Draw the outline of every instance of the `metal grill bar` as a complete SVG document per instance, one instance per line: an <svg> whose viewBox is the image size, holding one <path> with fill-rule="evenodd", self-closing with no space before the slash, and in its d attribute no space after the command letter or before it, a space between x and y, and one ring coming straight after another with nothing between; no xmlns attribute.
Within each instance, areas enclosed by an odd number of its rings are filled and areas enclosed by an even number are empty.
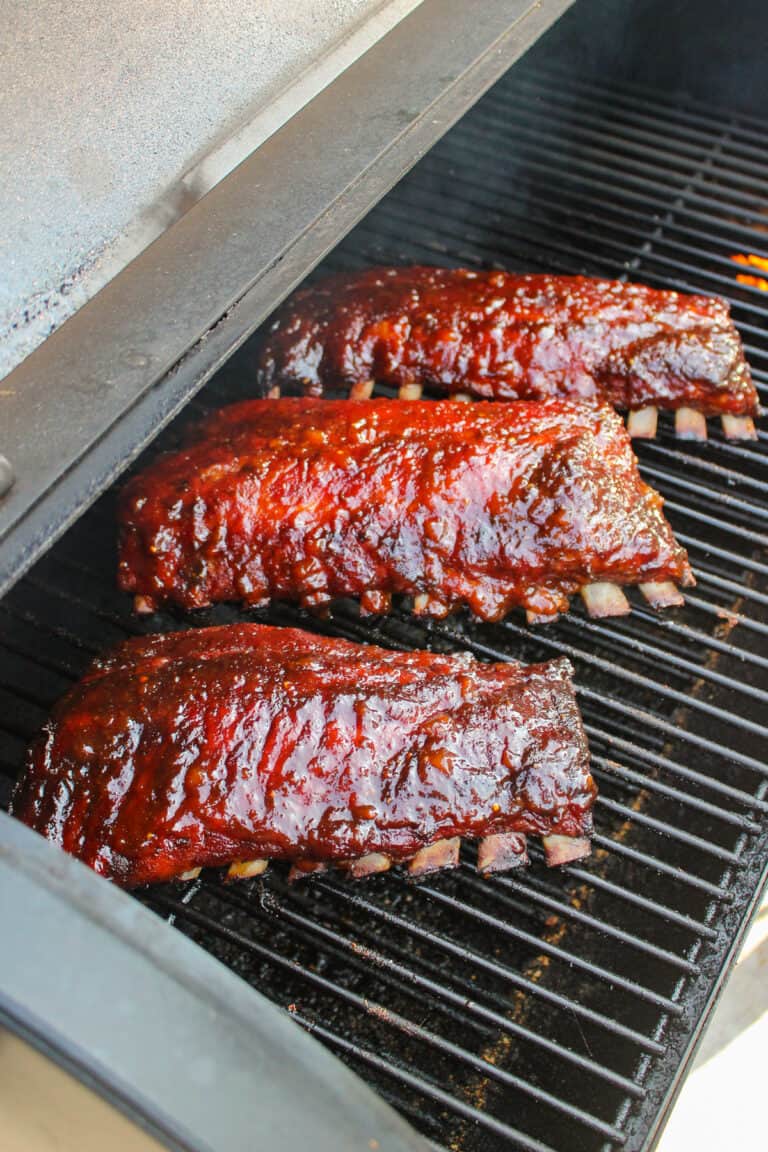
<svg viewBox="0 0 768 1152"><path fill-rule="evenodd" d="M401 1028L404 1032L424 1038L433 1046L438 1048L442 1045L456 1058L508 1086L523 1092L603 1134L623 1142L623 1135L615 1128L606 1124L598 1118L556 1097L530 1082L506 1072L486 1060L482 1060L464 1049L383 1007L369 1002L366 1010L373 1015L380 1016L388 1022ZM350 949L348 941L313 920L301 915L283 905L280 909L281 919L299 927L309 940L321 936L333 950L346 945L357 961L361 959L358 948ZM437 992L441 1007L449 998L449 990L435 985L431 982L422 980L419 985ZM385 964L391 971L391 966L369 949L365 949L366 960ZM401 973L407 982L412 981L412 974L400 966ZM462 998L454 994L450 998L459 1005L465 1004ZM249 907L243 900L237 902L240 907Z"/></svg>
<svg viewBox="0 0 768 1152"><path fill-rule="evenodd" d="M768 605L768 596L756 591L744 584L739 584L734 581L723 578L704 569L699 565L699 583L710 584L719 589L736 596L740 599L751 600L759 604ZM754 654L750 654L752 658L762 662L761 658L755 658ZM733 649L734 653L739 650Z"/></svg>
<svg viewBox="0 0 768 1152"><path fill-rule="evenodd" d="M760 198L754 194L754 175L765 176L767 166L745 159L741 159L738 172L719 163L711 143L703 155L701 150L676 142L667 146L658 143L646 144L638 139L638 134L630 129L623 129L620 135L606 129L604 121L598 130L589 127L585 116L577 112L570 117L572 139L585 145L578 148L581 155L605 154L607 147L614 146L609 153L615 165L631 171L653 172L670 181L683 179L694 187L705 186L728 196L730 203L760 204ZM518 98L516 105L526 107L525 130L533 122L540 121L547 125L549 118L540 104ZM492 113L488 117L489 125L502 128L507 121L503 115ZM728 187L718 182L720 175L728 179ZM748 193L740 192L742 188L750 189Z"/></svg>
<svg viewBox="0 0 768 1152"><path fill-rule="evenodd" d="M485 1112L467 1105L461 1100L434 1085L431 1081L415 1076L404 1068L389 1054L384 1057L343 1039L333 1032L312 1021L302 1018L298 1013L294 1013L294 1018L310 1031L328 1042L331 1046L356 1057L385 1075L398 1077L406 1084L481 1127L503 1137L529 1152L557 1152L551 1147L533 1139L510 1125L499 1122Z"/></svg>
<svg viewBox="0 0 768 1152"><path fill-rule="evenodd" d="M524 244L529 234L525 226L531 222L527 212L530 207L524 194L518 197L520 208L513 209L516 193L509 190L510 204L504 218L504 227L496 229L492 220L480 230L467 227L460 208L446 214L436 235L451 238L451 229L445 226L453 219L463 224L465 238L471 239L475 248L485 247L499 254L514 254L516 245ZM657 285L692 291L702 290L706 280L710 291L733 289L733 283L728 277L658 252L658 243L654 248L652 263L675 272L675 279L648 270L643 277ZM576 228L568 221L557 225L556 238L550 234L537 240L537 246L547 252L547 260L538 262L547 266L553 264L565 271L569 270L562 256L569 255L581 260L590 260L593 252L579 243L590 239L584 228ZM617 253L612 257L602 256L601 262L625 277L627 261L621 256L635 255L637 249L627 242L611 239L604 230L599 245ZM767 309L762 291L755 287L740 284L739 310L758 317L765 317ZM425 219L429 218L428 201L426 197L421 201L415 196L406 204L389 212L394 222L413 212L422 213ZM474 150L481 159L492 151L492 146L482 147L467 144L467 151ZM743 324L744 332L760 337L762 330ZM483 193L477 192L473 195L479 211L483 208ZM756 345L752 350L757 356L766 356L765 350ZM724 260L735 272L739 269L729 261ZM537 195L537 203L540 208L543 203ZM671 242L665 241L663 246L672 247ZM528 145L535 153L537 145ZM611 222L610 227L615 231L617 226ZM562 237L572 238L567 244ZM715 262L710 256L709 265Z"/></svg>
<svg viewBox="0 0 768 1152"><path fill-rule="evenodd" d="M328 882L318 881L318 885L331 895L343 897L348 905L367 913L374 913L387 924L394 925L433 944L438 943L440 948L455 955L468 962L471 968L481 968L506 980L514 978L504 966L487 958L468 948L459 948L445 937L440 937L397 915L386 909L373 905L358 894L329 887ZM673 1014L681 1014L680 1006L672 1001L662 1001L662 1007ZM631 989L642 999L650 998L658 1003L657 998L645 989L638 989L634 984ZM429 895L439 895L434 888L422 885L419 889ZM607 973L605 977L609 983L613 980L612 973ZM536 938L526 935L525 940L529 943ZM549 1051L549 1042L544 1039L543 1046ZM558 955L560 959L571 960L568 956ZM601 1075L607 1070L600 1069ZM540 947L540 942L536 941L536 946Z"/></svg>
<svg viewBox="0 0 768 1152"><path fill-rule="evenodd" d="M672 1001L635 982L601 966L583 960L579 956L508 923L499 924L494 918L474 907L428 884L423 884L420 889L438 902L450 907L452 912L465 914L470 918L493 927L504 935L523 941L544 954L563 961L571 967L588 971L590 976L603 981L643 1000L647 1000L672 1013L679 1012L679 1006Z"/></svg>
<svg viewBox="0 0 768 1152"><path fill-rule="evenodd" d="M643 788L664 795L681 803L724 821L751 833L760 832L760 824L740 814L729 812L715 805L631 770L623 765L593 753L592 757L593 773L599 779L611 779L618 775Z"/></svg>
<svg viewBox="0 0 768 1152"><path fill-rule="evenodd" d="M576 921L638 951L644 952L667 964L693 974L698 974L701 968L688 960L620 928L608 921L583 912L569 904L562 902L539 891L529 883L525 883L506 877L499 877L494 889L493 896L497 899L505 890L522 893L535 904L543 905L563 917ZM469 875L470 887L477 887L479 882Z"/></svg>
<svg viewBox="0 0 768 1152"><path fill-rule="evenodd" d="M709 253L707 257L708 266L705 270L685 260L674 257L660 251L658 245L654 248L653 263L684 277L693 277L694 281L684 281L692 284L704 278L713 286L710 291L727 291L733 287L734 264L729 258ZM526 219L525 201L520 199L520 208L515 212L510 209L506 216L504 229L499 228L495 246L498 251L512 250L510 239L524 240ZM572 237L574 242L564 245L561 240L553 239L546 244L559 258L564 253L588 258L590 252L577 243L585 238L585 231L568 222L558 226L558 236ZM765 295L759 288L741 284L746 298L738 303L741 309L760 318L768 317L768 307L764 303ZM632 242L612 238L605 233L601 238L601 246L618 253L612 264L618 269L625 271L626 263L620 256L634 256L636 249ZM666 238L663 243L664 248L682 252L691 257L702 254L694 247ZM414 196L407 207L428 212L427 199ZM492 222L483 228L483 236L493 235L495 230ZM730 270L730 275L710 270L713 264ZM520 232L510 229L508 222L513 219L519 223ZM615 231L630 231L611 222L610 228ZM756 348L757 355L765 355L761 349ZM761 330L756 328L752 332L759 336ZM444 219L450 221L451 216L449 212ZM743 324L744 332L750 330ZM479 231L468 234L480 235Z"/></svg>
<svg viewBox="0 0 768 1152"><path fill-rule="evenodd" d="M704 680L721 685L748 695L755 699L768 703L768 692L742 682L734 684L733 678L722 674L655 645L645 643L633 635L627 635L622 629L619 633L631 647L632 651L646 654L659 664L686 671ZM576 628L593 636L608 639L614 639L618 630L610 629L593 621L574 616L572 622ZM762 659L750 653L742 656L748 662L763 663Z"/></svg>
<svg viewBox="0 0 768 1152"><path fill-rule="evenodd" d="M508 1125L501 1123L443 1091L426 1078L414 1076L391 1054L384 1058L359 1045L345 1041L321 1022L303 1018L295 1009L293 1015L310 1032L320 1032L334 1044L401 1081L410 1087L416 1087L420 1093L439 1099L453 1110L473 1119L476 1123L506 1137L521 1142L525 1148L537 1149L545 1147ZM388 1021L395 1026L406 1022L381 1007L371 1003L341 986L333 983L307 968L285 958L213 919L203 915L183 903L156 896L155 902L176 916L229 941L250 952L257 953L278 967L287 967L305 980L351 1003L360 1011L378 1017L385 1014ZM431 1034L408 1021L407 1031L412 1034L420 1033L423 1039ZM443 1041L444 1051L452 1048Z"/></svg>
<svg viewBox="0 0 768 1152"><path fill-rule="evenodd" d="M671 837L690 847L706 852L732 864L738 866L741 862L739 853L730 851L680 829L672 829L666 822L657 820L604 796L600 796L597 801L599 805L621 815L625 819L632 820L656 831L665 836Z"/></svg>
<svg viewBox="0 0 768 1152"><path fill-rule="evenodd" d="M663 756L646 749L613 733L609 734L595 724L587 723L585 727L590 739L599 738L608 746L613 746L633 757L635 761L647 762L690 781L718 792L757 811L768 811L768 803L752 796L748 793L697 771L686 767ZM618 765L623 771L625 765Z"/></svg>
<svg viewBox="0 0 768 1152"><path fill-rule="evenodd" d="M605 97L611 96L611 114L620 108L628 109L634 116L638 111L665 134L676 124L685 125L686 135L690 130L689 126L700 125L703 133L708 134L711 142L713 129L719 128L730 135L741 135L764 148L765 134L765 123L757 118L750 119L759 128L755 132L743 126L751 121L744 113L735 114L708 108L705 114L682 108L680 98L659 99L659 93L639 84L633 85L631 90L626 86L614 84L607 80L586 80L579 76L550 68L540 68L524 72L515 79L525 83L528 76L530 83L554 84L557 90L568 88L591 100L605 111ZM514 90L500 85L497 91L503 93ZM657 118L649 116L652 111L658 112Z"/></svg>
<svg viewBox="0 0 768 1152"><path fill-rule="evenodd" d="M621 148L634 141L643 146L644 153L657 159L663 164L684 155L690 157L695 171L708 159L712 150L712 126L710 122L706 131L698 132L689 128L679 133L667 131L659 133L659 121L649 116L621 114L622 128L620 134L613 132L608 138L600 133L605 127L605 107L598 103L594 112L585 110L583 96L577 97L538 85L534 77L518 84L513 97L515 107L524 107L529 117L533 115L548 119L552 111L567 112L570 122L594 126L593 138L614 142ZM710 167L728 178L739 179L742 171L762 177L768 176L768 168L759 149L745 147L739 149L739 172L734 174L730 167L713 160ZM489 97L489 104L508 110L510 101L493 91ZM721 144L730 146L728 126ZM648 126L639 128L631 126L640 123ZM665 118L665 129L669 129L669 121Z"/></svg>
<svg viewBox="0 0 768 1152"><path fill-rule="evenodd" d="M340 931L331 932L311 918L302 916L283 905L279 915L303 927L310 936L316 933L331 941L335 947L351 952L354 956L372 964L378 969L396 973L405 983L433 995L441 1006L450 1004L461 1010L463 1020L471 1019L471 1014L475 1014L498 1027L502 1020L506 1025L506 1018L466 997L470 987L465 981L460 982L465 992L459 993L445 985L427 977L410 967L397 963L380 952L351 940ZM659 1054L666 1050L663 1045L644 1035L622 1025L610 1017L592 1010L576 1001L553 992L519 975L505 970L504 980L555 1007L591 1023L617 1036L621 1036L647 1051ZM366 903L366 912L375 917L379 910L372 904ZM413 929L407 920L401 920L398 926L410 933ZM425 934L430 944L435 944L434 936ZM326 908L324 914L326 919L333 914ZM391 917L389 924L397 923L396 918ZM340 893L334 889L332 894L337 897ZM333 917L336 923L340 924L339 917Z"/></svg>

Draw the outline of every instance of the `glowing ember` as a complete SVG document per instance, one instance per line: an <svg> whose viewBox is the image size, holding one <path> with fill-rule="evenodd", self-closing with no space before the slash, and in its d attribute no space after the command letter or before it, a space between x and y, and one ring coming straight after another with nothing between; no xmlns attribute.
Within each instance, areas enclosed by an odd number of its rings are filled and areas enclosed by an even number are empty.
<svg viewBox="0 0 768 1152"><path fill-rule="evenodd" d="M751 254L731 254L732 261L745 267L754 268L760 271L768 273L768 258ZM768 281L765 277L748 274L737 274L736 279L738 283L768 292Z"/></svg>

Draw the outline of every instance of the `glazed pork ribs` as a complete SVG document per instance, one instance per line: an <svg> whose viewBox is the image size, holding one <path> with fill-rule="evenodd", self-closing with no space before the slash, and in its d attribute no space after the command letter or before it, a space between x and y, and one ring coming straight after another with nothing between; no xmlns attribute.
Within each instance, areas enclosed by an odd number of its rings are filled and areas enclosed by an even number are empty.
<svg viewBox="0 0 768 1152"><path fill-rule="evenodd" d="M706 439L706 416L721 415L726 437L754 438L758 400L740 340L725 300L579 276L529 275L423 267L379 268L335 277L294 294L278 315L262 353L259 377L264 391L297 384L314 395L344 382L355 398L368 397L376 381L399 387L402 399L419 397L423 385L459 398L538 400L553 396L602 399L630 412L630 434L642 437L655 436L658 408L675 410L678 436Z"/></svg>
<svg viewBox="0 0 768 1152"><path fill-rule="evenodd" d="M32 750L11 804L14 815L111 880L128 887L196 874L202 866L228 867L230 877L257 876L272 859L292 862L292 879L336 863L358 878L405 861L414 876L457 864L461 836L479 841L478 868L485 874L526 863L526 835L543 836L547 862L557 864L588 854L595 791L584 734L566 660L532 666L479 663L468 654L401 653L252 623L132 639L97 663L58 705Z"/></svg>
<svg viewBox="0 0 768 1152"><path fill-rule="evenodd" d="M286 399L247 401L220 411L200 426L186 449L160 458L124 488L120 508L119 585L134 594L137 610L146 612L168 603L190 610L226 600L261 607L273 599L291 599L316 610L343 596L358 598L363 614L387 613L393 593L411 596L415 613L441 617L465 603L482 620L498 620L514 607L526 608L531 622L546 622L569 608L569 597L580 591L592 615L617 615L630 610L620 585L637 585L654 606L682 603L678 587L694 584L685 550L677 544L662 511L662 498L641 480L625 427L612 408L559 400L536 403L473 403Z"/></svg>

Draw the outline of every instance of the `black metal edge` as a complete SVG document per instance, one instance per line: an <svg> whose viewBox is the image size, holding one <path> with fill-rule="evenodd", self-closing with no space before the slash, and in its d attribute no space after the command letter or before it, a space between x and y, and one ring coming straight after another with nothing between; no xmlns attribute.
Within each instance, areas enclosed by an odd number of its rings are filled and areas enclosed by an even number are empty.
<svg viewBox="0 0 768 1152"><path fill-rule="evenodd" d="M691 1006L679 1026L684 1029L692 1025L692 1029L682 1050L672 1047L667 1055L673 1066L667 1079L668 1087L660 1099L651 1095L646 1098L643 1114L637 1118L638 1127L646 1133L638 1146L629 1141L627 1148L637 1147L637 1152L652 1152L660 1140L707 1030L710 1021L719 1003L761 903L768 891L768 854L757 852L756 857L763 862L755 870L760 877L750 891L748 880L744 878L740 887L750 892L743 904L737 902L732 914L738 922L731 938L730 926L722 928L723 933L730 941L726 955L720 959L714 981L703 1001ZM763 837L764 848L768 849L768 837Z"/></svg>
<svg viewBox="0 0 768 1152"><path fill-rule="evenodd" d="M126 465L294 286L363 215L574 0L487 0L483 5L467 5L461 0L425 0L225 179L24 361L2 384L0 449L14 468L15 483L0 501L0 594L10 586Z"/></svg>
<svg viewBox="0 0 768 1152"><path fill-rule="evenodd" d="M381 1152L424 1152L428 1145L360 1079L274 1005L188 939L131 898L4 813L0 812L0 920L4 930L0 953L0 1020L169 1146L189 1152L238 1152L253 1145L290 1151L340 1152L380 1147Z"/></svg>

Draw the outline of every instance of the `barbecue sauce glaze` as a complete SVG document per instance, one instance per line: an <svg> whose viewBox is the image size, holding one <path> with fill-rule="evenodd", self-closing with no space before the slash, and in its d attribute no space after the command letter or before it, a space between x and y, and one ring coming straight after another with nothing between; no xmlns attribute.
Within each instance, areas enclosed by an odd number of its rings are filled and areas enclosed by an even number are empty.
<svg viewBox="0 0 768 1152"><path fill-rule="evenodd" d="M170 601L188 610L231 599L261 606L273 598L299 599L305 606L322 605L339 596L362 597L363 607L373 611L393 592L422 595L418 610L440 616L464 602L481 618L496 621L517 605L546 617L567 609L570 596L584 584L602 580L626 585L653 581L693 582L685 551L675 541L662 511L662 498L641 480L624 424L611 408L561 400L515 404L284 399L245 402L217 412L200 427L187 449L158 459L124 488L121 505L120 585L151 606Z"/></svg>
<svg viewBox="0 0 768 1152"><path fill-rule="evenodd" d="M254 623L132 639L96 663L58 705L31 751L12 803L13 814L107 877L127 887L167 879L192 868L260 858L346 862L376 851L400 860L441 839L509 831L588 837L595 794L584 734L566 660L533 666L477 663L471 656L396 652Z"/></svg>
<svg viewBox="0 0 768 1152"><path fill-rule="evenodd" d="M707 414L757 414L758 400L738 335L725 300L578 276L527 275L424 267L380 268L335 277L295 293L278 315L263 350L259 378L264 390L283 383L298 384L316 395L343 382L348 384L371 379L395 385L424 384L442 392L467 391L482 398L535 400L558 396L604 399L621 409L690 407Z"/></svg>

